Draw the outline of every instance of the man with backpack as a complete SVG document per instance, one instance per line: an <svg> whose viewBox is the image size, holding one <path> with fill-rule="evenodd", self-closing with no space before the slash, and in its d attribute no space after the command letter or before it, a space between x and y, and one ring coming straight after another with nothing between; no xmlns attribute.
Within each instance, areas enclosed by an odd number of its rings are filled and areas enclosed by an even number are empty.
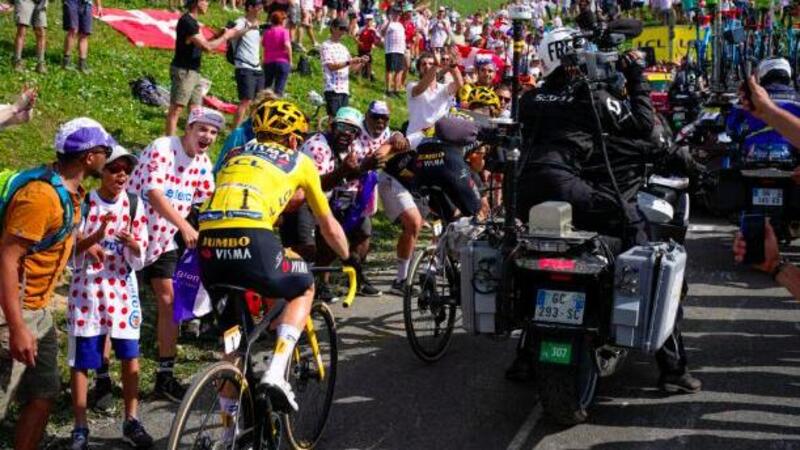
<svg viewBox="0 0 800 450"><path fill-rule="evenodd" d="M22 406L16 426L14 449L36 449L43 435L54 400L59 393L58 344L53 318L48 308L55 287L73 251L75 226L80 222L80 206L85 194L81 184L85 177L99 175L116 143L100 124L90 118L77 118L60 126L55 139L56 163L16 173L8 171L0 173L0 215L3 219L0 246L0 391L0 419L4 418L12 401L17 400Z"/></svg>

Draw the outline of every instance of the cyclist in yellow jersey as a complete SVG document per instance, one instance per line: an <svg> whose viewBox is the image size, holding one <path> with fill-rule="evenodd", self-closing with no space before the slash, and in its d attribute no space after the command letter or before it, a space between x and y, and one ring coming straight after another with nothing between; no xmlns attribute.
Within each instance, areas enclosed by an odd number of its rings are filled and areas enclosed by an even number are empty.
<svg viewBox="0 0 800 450"><path fill-rule="evenodd" d="M296 106L281 99L261 104L252 114L253 129L257 137L242 147L231 150L217 175L215 194L202 207L199 216L200 225L199 250L202 281L206 287L220 283L231 284L254 290L266 297L285 298L289 303L278 321L275 352L261 381L265 384L276 408L287 411L299 409L285 375L290 356L309 315L314 295L314 281L303 260L288 257L273 229L274 223L301 188L319 224L321 234L339 257L350 262L348 243L343 230L332 214L322 190L319 174L310 158L296 150L298 139L308 128L306 118ZM238 324L242 305L229 301L218 319L222 331ZM220 398L221 407L226 411L238 407L234 398ZM217 300L211 291L213 303Z"/></svg>

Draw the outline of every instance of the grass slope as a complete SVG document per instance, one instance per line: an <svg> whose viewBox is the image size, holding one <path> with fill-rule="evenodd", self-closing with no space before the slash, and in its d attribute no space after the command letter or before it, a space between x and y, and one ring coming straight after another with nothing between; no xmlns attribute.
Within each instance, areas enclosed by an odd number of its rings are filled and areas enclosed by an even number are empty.
<svg viewBox="0 0 800 450"><path fill-rule="evenodd" d="M30 124L0 132L0 167L20 167L51 159L53 134L60 123L78 116L89 116L102 122L122 144L134 149L140 149L163 133L165 112L159 109L141 104L130 95L129 82L145 74L153 74L161 85L169 88L169 66L173 53L169 51L133 47L123 36L99 21L95 21L95 32L90 41L89 64L93 72L88 75L62 70L60 66L64 35L62 27L60 2L52 1L48 10L49 28L47 59L50 73L41 75L34 72L33 34L28 32L25 55L28 71L19 74L12 70L13 41L15 30L12 13L0 16L0 75L0 102L11 102L24 84L37 85L41 93L35 115ZM232 67L221 54L205 54L201 71L212 83L211 93L232 102L237 100ZM374 83L355 77L351 79L351 103L363 110L371 100L383 98L384 64L380 49L376 49L374 69L379 79ZM306 100L306 93L312 89L322 92L321 67L317 58L311 58L313 75L308 77L291 74L286 92L309 113L314 112ZM240 14L223 12L215 2L201 21L213 27L220 27ZM483 9L499 4L500 0L450 1L441 4L456 4L462 13L479 8ZM393 112L392 126L397 127L406 119L404 99L388 99ZM106 7L127 8L154 7L142 0L104 2ZM355 54L354 40L347 38L346 42Z"/></svg>

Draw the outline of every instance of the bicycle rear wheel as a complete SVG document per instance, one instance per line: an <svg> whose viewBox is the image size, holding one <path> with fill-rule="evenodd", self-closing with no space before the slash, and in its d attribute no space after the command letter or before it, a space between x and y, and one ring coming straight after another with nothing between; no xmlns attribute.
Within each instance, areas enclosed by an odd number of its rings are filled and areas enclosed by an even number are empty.
<svg viewBox="0 0 800 450"><path fill-rule="evenodd" d="M187 449L204 449L231 448L240 449L257 448L258 434L261 428L255 425L253 397L241 371L230 362L220 361L207 367L198 375L185 395L177 412L171 428L167 446L168 450ZM230 415L221 413L220 398L224 394L238 396L238 411ZM234 440L232 423L239 427L235 439L235 445L231 447Z"/></svg>
<svg viewBox="0 0 800 450"><path fill-rule="evenodd" d="M288 441L294 448L311 449L317 444L324 431L331 408L336 379L338 356L338 342L333 314L325 304L317 303L312 307L310 316L314 332L310 335L307 327L299 338L288 372L288 379L296 396L299 412L284 415ZM313 349L315 339L318 346L320 360L316 359Z"/></svg>
<svg viewBox="0 0 800 450"><path fill-rule="evenodd" d="M441 358L449 346L452 337L458 300L454 269L446 257L439 260L436 249L427 249L415 258L408 277L404 296L403 313L407 338L412 350L417 357L426 362L433 362ZM413 287L415 282L419 286L419 294L415 295Z"/></svg>

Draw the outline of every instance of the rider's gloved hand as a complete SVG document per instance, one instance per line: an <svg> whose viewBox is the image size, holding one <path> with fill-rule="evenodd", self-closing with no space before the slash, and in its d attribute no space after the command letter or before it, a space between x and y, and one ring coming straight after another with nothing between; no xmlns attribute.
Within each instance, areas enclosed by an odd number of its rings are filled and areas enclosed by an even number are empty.
<svg viewBox="0 0 800 450"><path fill-rule="evenodd" d="M362 268L360 259L357 255L351 254L348 258L342 261L343 265L352 267L355 269L356 273L361 274Z"/></svg>

